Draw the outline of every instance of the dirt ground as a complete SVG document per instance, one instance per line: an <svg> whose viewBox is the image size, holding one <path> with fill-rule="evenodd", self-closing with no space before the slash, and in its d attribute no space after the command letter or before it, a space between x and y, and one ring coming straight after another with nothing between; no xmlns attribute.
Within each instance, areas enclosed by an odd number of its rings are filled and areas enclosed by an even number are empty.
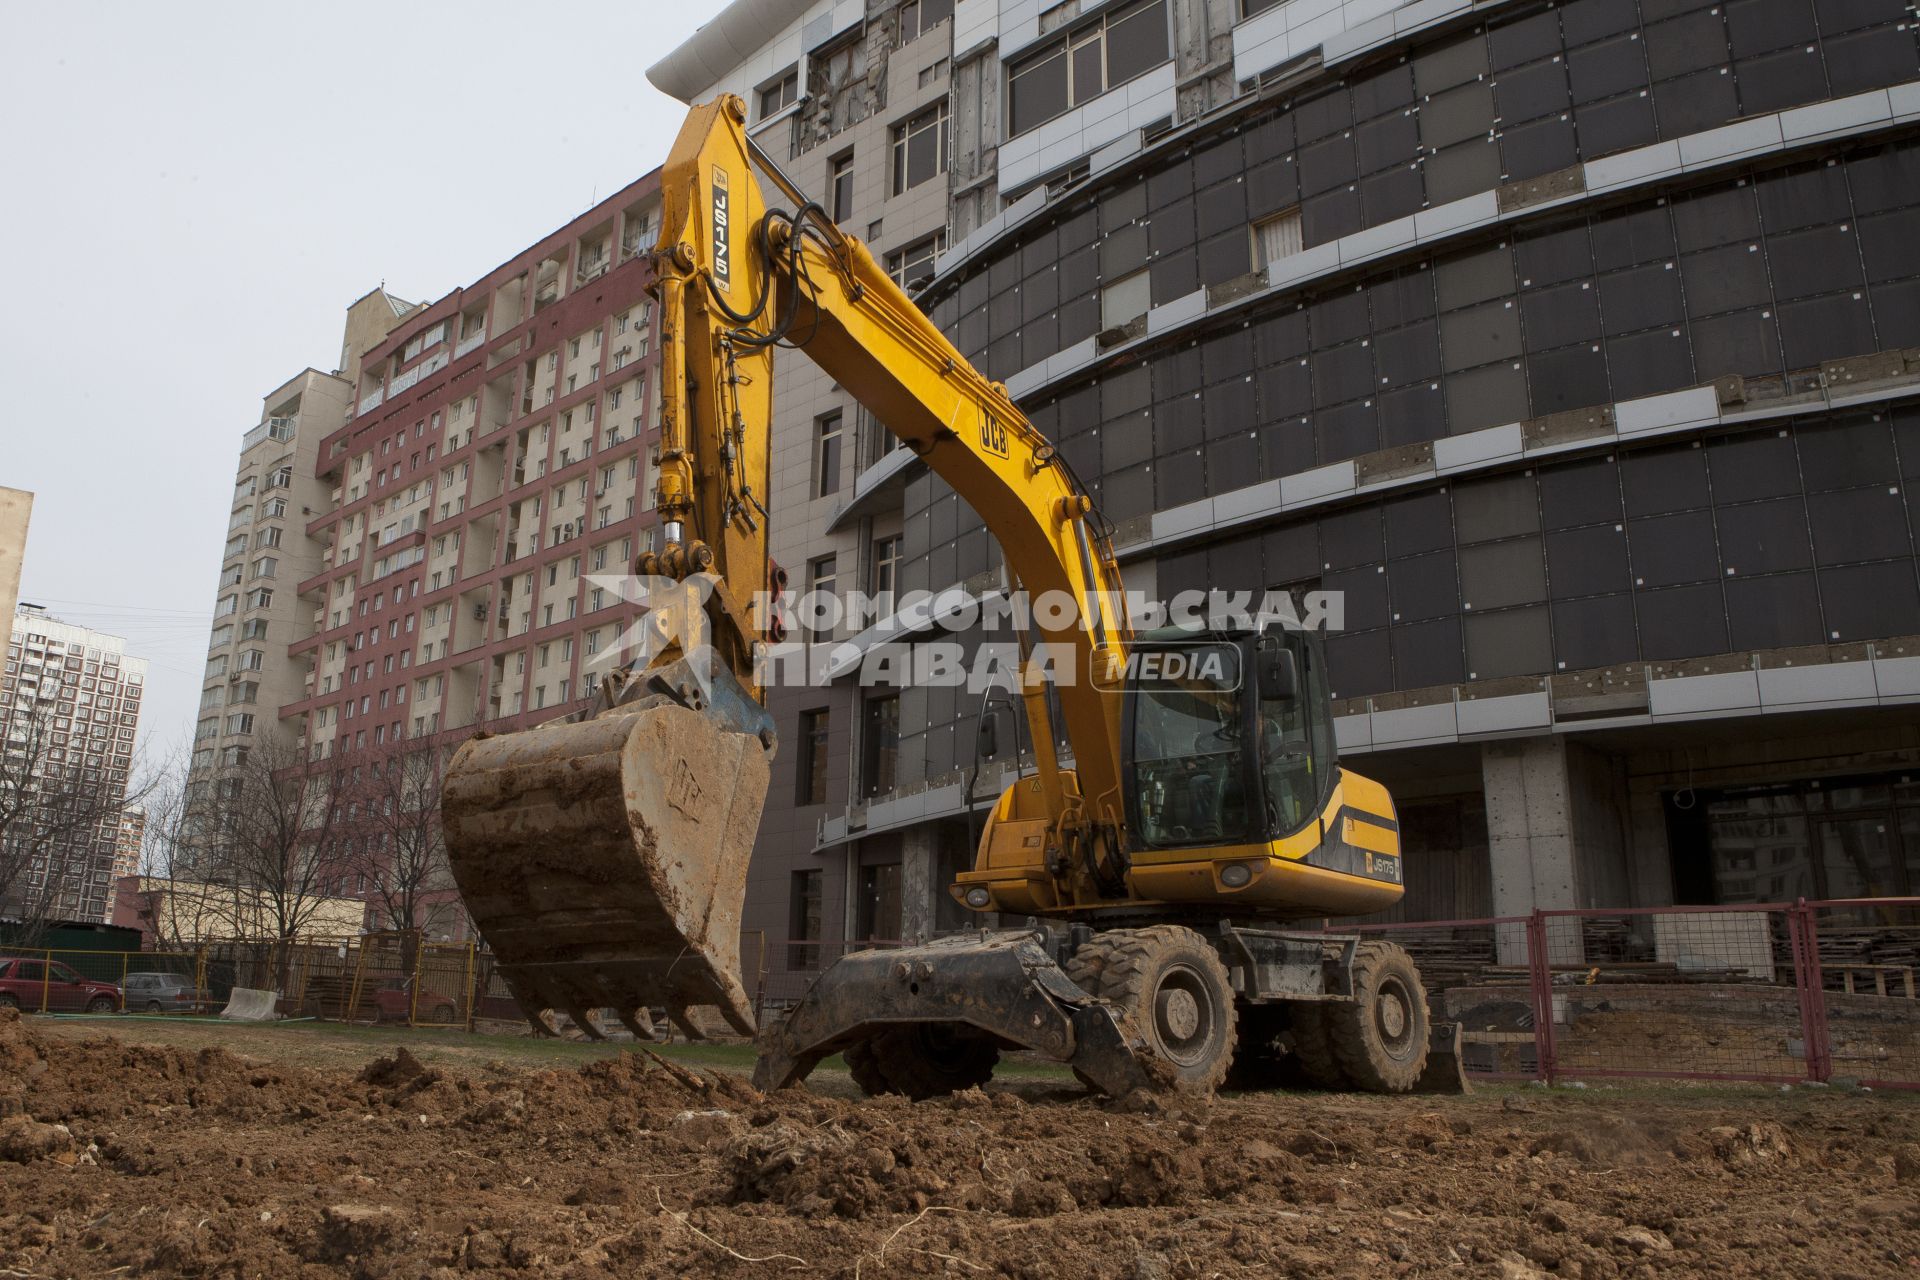
<svg viewBox="0 0 1920 1280"><path fill-rule="evenodd" d="M547 1068L502 1058L414 1056L319 1033L126 1022L43 1024L0 1011L0 1276L452 1276L460 1273L577 1276L923 1276L1194 1280L1214 1276L1879 1276L1920 1270L1920 1110L1906 1097L1803 1090L1485 1090L1462 1100L1271 1095L1127 1108L1033 1077L939 1102L869 1101L797 1091L762 1098L729 1070L625 1052Z"/></svg>

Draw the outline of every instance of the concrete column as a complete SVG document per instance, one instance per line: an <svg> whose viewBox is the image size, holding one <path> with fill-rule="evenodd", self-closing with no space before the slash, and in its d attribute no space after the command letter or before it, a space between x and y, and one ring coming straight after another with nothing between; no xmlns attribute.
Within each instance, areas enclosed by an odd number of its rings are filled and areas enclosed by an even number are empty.
<svg viewBox="0 0 1920 1280"><path fill-rule="evenodd" d="M1521 916L1537 910L1578 907L1580 879L1575 836L1574 808L1565 741L1557 735L1485 744L1481 753L1487 819L1493 907L1497 916ZM1579 963L1581 956L1578 928L1560 925L1548 937L1552 963ZM1506 929L1498 939L1498 958L1501 964L1526 964L1525 940L1518 930Z"/></svg>
<svg viewBox="0 0 1920 1280"><path fill-rule="evenodd" d="M1634 790L1630 797L1629 857L1632 876L1632 904L1638 906L1670 906L1674 900L1674 877L1664 804L1658 790L1649 786Z"/></svg>
<svg viewBox="0 0 1920 1280"><path fill-rule="evenodd" d="M937 829L933 823L923 823L900 832L901 866L901 938L910 945L930 940L935 927L936 895L944 891L944 886L939 882Z"/></svg>

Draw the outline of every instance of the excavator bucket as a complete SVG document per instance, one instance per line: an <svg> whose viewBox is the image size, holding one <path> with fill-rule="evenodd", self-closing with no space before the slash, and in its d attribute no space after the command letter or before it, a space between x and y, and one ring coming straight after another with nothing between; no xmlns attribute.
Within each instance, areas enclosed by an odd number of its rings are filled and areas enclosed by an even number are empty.
<svg viewBox="0 0 1920 1280"><path fill-rule="evenodd" d="M741 1034L754 1033L753 1009L739 976L739 934L748 862L768 783L769 765L762 739L714 712L656 697L582 721L551 723L513 734L475 737L450 761L443 789L443 826L450 865L469 911L496 956L501 974L538 1028L540 1009L564 1011L588 1036L599 1037L593 1011L610 1008L638 1037L651 1038L648 1009L661 1006L691 1038L700 1034L687 1008L712 1005Z"/></svg>

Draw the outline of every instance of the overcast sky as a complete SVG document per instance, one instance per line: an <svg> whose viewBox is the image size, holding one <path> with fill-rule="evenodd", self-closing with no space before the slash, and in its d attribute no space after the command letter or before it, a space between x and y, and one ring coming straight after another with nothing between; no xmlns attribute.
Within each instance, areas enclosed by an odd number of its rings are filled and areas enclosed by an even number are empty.
<svg viewBox="0 0 1920 1280"><path fill-rule="evenodd" d="M486 0L308 5L85 3L7 5L8 69L1 79L0 234L13 301L0 311L0 367L9 395L0 416L0 483L36 493L20 594L69 620L121 635L152 664L140 733L149 750L167 751L191 737L241 434L259 420L261 397L306 366L333 368L346 305L379 283L409 301L432 300L466 284L663 161L684 109L645 81L645 69L723 7L722 0L551 7Z"/></svg>

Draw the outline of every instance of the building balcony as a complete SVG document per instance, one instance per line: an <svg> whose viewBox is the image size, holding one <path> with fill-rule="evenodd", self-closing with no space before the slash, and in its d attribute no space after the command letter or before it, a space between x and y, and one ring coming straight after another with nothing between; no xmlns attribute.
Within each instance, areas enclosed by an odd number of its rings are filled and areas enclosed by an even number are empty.
<svg viewBox="0 0 1920 1280"><path fill-rule="evenodd" d="M487 337L486 329L482 329L457 343L454 349L454 357L458 359L478 349L485 344Z"/></svg>
<svg viewBox="0 0 1920 1280"><path fill-rule="evenodd" d="M293 441L296 433L296 419L289 417L272 417L248 430L243 436L242 451L247 451L270 439L281 442Z"/></svg>

